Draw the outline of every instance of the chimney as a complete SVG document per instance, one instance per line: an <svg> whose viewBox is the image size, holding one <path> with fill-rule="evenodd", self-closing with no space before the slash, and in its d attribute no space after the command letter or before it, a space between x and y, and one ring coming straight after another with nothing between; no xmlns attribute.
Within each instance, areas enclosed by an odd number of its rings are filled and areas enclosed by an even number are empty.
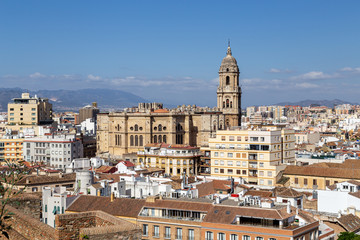
<svg viewBox="0 0 360 240"><path fill-rule="evenodd" d="M287 213L290 214L291 213L291 209L290 202L288 202L287 205Z"/></svg>
<svg viewBox="0 0 360 240"><path fill-rule="evenodd" d="M115 198L114 193L111 193L110 200L112 202L113 202Z"/></svg>

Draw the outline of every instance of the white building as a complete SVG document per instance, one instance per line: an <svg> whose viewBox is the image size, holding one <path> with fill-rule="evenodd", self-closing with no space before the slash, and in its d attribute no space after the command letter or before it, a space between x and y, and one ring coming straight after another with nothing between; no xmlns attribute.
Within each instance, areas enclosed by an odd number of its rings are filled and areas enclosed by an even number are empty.
<svg viewBox="0 0 360 240"><path fill-rule="evenodd" d="M77 196L72 196L68 197L68 193L66 191L66 187L57 187L53 188L49 187L43 187L42 194L42 222L52 227L55 227L55 218L56 214L61 214L65 213L66 208L75 200Z"/></svg>
<svg viewBox="0 0 360 240"><path fill-rule="evenodd" d="M134 174L136 174L136 172L134 170L135 165L129 161L120 161L116 166L117 170L116 173Z"/></svg>
<svg viewBox="0 0 360 240"><path fill-rule="evenodd" d="M24 161L35 162L42 162L54 168L64 170L67 165L69 165L74 158L79 158L83 157L83 146L80 140L76 139L75 135L47 135L39 137L31 138L24 139L23 150Z"/></svg>
<svg viewBox="0 0 360 240"><path fill-rule="evenodd" d="M81 127L81 132L87 135L95 135L96 133L96 122L93 118L89 118L84 121L80 123Z"/></svg>
<svg viewBox="0 0 360 240"><path fill-rule="evenodd" d="M318 211L320 212L337 213L341 212L346 214L351 213L355 215L360 212L360 182L353 180L342 182L330 186L325 190L318 190Z"/></svg>

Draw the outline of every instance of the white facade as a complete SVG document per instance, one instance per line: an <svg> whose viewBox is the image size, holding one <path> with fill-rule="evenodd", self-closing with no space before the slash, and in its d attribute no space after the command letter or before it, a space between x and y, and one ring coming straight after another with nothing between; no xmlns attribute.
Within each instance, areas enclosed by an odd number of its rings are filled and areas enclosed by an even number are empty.
<svg viewBox="0 0 360 240"><path fill-rule="evenodd" d="M80 123L81 127L81 132L87 135L95 135L96 133L96 123L93 118L89 118L84 121Z"/></svg>
<svg viewBox="0 0 360 240"><path fill-rule="evenodd" d="M83 157L83 146L80 140L76 139L75 135L47 135L45 136L32 138L28 138L24 140L23 149L24 160L31 162L43 162L51 167L64 170L67 165L69 165L74 158L79 158Z"/></svg>
<svg viewBox="0 0 360 240"><path fill-rule="evenodd" d="M351 209L355 209L355 211L360 211L360 198L354 196L349 193L354 193L360 191L359 185L348 182L342 182L336 184L336 188L333 190L318 190L318 211L321 212L337 213L341 212L342 213L346 213Z"/></svg>
<svg viewBox="0 0 360 240"><path fill-rule="evenodd" d="M66 187L57 187L53 188L49 187L43 187L42 194L42 222L52 227L55 227L55 218L56 214L63 214L72 201L76 199L76 196L74 196L68 197L68 193L66 191Z"/></svg>

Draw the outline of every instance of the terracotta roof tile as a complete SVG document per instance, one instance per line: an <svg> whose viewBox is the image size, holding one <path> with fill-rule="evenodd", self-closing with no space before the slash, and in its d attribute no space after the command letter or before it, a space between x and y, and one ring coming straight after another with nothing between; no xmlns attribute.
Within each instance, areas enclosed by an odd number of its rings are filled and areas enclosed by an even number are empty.
<svg viewBox="0 0 360 240"><path fill-rule="evenodd" d="M343 227L349 232L358 232L360 229L360 218L352 214L347 214L349 215L343 215L339 218L337 220L339 224Z"/></svg>
<svg viewBox="0 0 360 240"><path fill-rule="evenodd" d="M104 197L84 195L76 199L67 209L67 211L72 212L82 212L89 211L100 210L105 212L116 216L133 217L137 217L137 216L144 205L145 201L146 200L140 199L116 198L113 202L110 201L110 197Z"/></svg>

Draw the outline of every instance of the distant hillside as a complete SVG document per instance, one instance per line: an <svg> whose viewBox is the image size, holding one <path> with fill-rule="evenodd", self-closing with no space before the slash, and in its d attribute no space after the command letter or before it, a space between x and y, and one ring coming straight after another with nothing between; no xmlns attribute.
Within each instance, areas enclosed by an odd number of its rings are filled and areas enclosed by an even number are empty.
<svg viewBox="0 0 360 240"><path fill-rule="evenodd" d="M29 91L25 89L15 88L0 88L0 111L7 111L7 105L11 100L12 98L21 97L21 93L26 92L30 92L31 96L37 95L38 97L48 98L53 105L54 111L65 110L77 110L80 108L93 102L97 102L98 106L101 110L108 109L117 109L126 107L137 106L137 103L142 102L148 101L138 96L131 93L119 90L105 89L91 89L69 90L49 90Z"/></svg>
<svg viewBox="0 0 360 240"><path fill-rule="evenodd" d="M279 105L283 106L288 105L298 105L304 107L306 107L312 105L317 105L322 106L333 107L337 105L348 104L357 105L357 103L351 103L346 101L338 100L340 99L336 99L332 100L305 100L297 102L283 102L275 104L275 105Z"/></svg>

